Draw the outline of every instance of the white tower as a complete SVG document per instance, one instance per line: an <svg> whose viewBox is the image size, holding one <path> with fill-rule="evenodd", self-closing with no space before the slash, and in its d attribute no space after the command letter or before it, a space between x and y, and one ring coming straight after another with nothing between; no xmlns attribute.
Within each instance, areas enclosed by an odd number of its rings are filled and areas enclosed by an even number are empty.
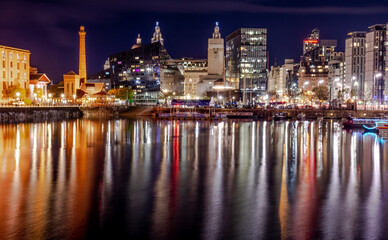
<svg viewBox="0 0 388 240"><path fill-rule="evenodd" d="M160 45L164 45L164 39L162 37L161 30L160 32L159 22L156 22L155 31L151 40L152 43L159 42L162 44Z"/></svg>
<svg viewBox="0 0 388 240"><path fill-rule="evenodd" d="M223 76L224 72L224 40L225 39L221 38L221 34L219 28L218 22L216 22L216 25L212 36L213 37L208 39L208 72L209 76L214 74Z"/></svg>

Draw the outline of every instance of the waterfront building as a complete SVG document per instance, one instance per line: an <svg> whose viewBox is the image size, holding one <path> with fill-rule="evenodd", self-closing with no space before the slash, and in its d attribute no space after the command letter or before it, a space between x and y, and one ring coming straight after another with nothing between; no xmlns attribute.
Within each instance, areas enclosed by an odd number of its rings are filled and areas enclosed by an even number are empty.
<svg viewBox="0 0 388 240"><path fill-rule="evenodd" d="M111 80L111 88L117 88L121 86L131 87L135 92L139 93L147 91L160 91L160 87L161 81L160 76L160 72L167 60L171 59L163 45L164 41L161 34L159 25L157 22L154 35L150 44L143 44L140 35L137 36L136 43L128 50L110 55L108 59L109 64L106 62L104 66L105 70L93 75L94 79L109 77Z"/></svg>
<svg viewBox="0 0 388 240"><path fill-rule="evenodd" d="M0 99L3 100L5 96L4 95L4 90L11 86L18 86L25 89L29 88L30 72L30 51L23 49L0 45L0 58L1 62L0 67Z"/></svg>
<svg viewBox="0 0 388 240"><path fill-rule="evenodd" d="M248 98L252 102L252 98L260 95L265 94L267 85L268 54L267 49L267 28L240 28L235 31L226 37L226 65L225 69L226 73L226 79L233 88L242 90L243 94L243 102L247 103Z"/></svg>
<svg viewBox="0 0 388 240"><path fill-rule="evenodd" d="M268 80L267 92L272 94L276 93L277 96L281 98L286 95L288 95L291 87L297 88L297 85L293 84L295 80L294 76L294 68L296 64L295 64L293 59L285 59L285 63L281 66L278 66L278 65L276 60L269 73ZM297 84L297 79L296 82Z"/></svg>
<svg viewBox="0 0 388 240"><path fill-rule="evenodd" d="M76 97L77 88L78 90L80 87L80 76L73 71L71 71L63 75L64 85L64 97L67 99L72 99Z"/></svg>
<svg viewBox="0 0 388 240"><path fill-rule="evenodd" d="M343 91L345 82L345 56L344 52L333 52L330 57L330 59L328 63L328 71L329 69L328 76L328 86L330 90L330 100L338 99L338 95L340 91Z"/></svg>
<svg viewBox="0 0 388 240"><path fill-rule="evenodd" d="M173 60L169 60L164 65L162 70L161 71L161 91L162 91L164 95L181 96L185 95L184 94L184 81L185 83L184 70L183 65Z"/></svg>
<svg viewBox="0 0 388 240"><path fill-rule="evenodd" d="M387 48L386 44L387 38L387 24L377 24L369 27L369 32L366 33L365 55L365 76L364 97L366 101L374 102L377 101L381 102L384 101L388 101L387 90L385 89L387 85L388 76L386 74L386 54Z"/></svg>
<svg viewBox="0 0 388 240"><path fill-rule="evenodd" d="M85 39L86 34L84 26L80 26L79 37L79 74L76 74L73 70L63 75L64 83L64 96L67 100L71 101L75 101L78 96L77 91L80 89L88 89L95 88L100 89L100 83L92 82L86 86L87 80L86 62Z"/></svg>
<svg viewBox="0 0 388 240"><path fill-rule="evenodd" d="M348 37L345 42L345 66L346 64L344 81L341 87L344 90L348 91L355 90L356 95L359 99L363 99L366 85L365 78L365 74L366 36L366 32L360 31L356 31L354 32L348 33Z"/></svg>
<svg viewBox="0 0 388 240"><path fill-rule="evenodd" d="M224 40L225 39L221 38L221 35L218 22L216 22L216 27L215 25L214 31L211 38L208 39L208 74L209 78L213 78L216 80L221 79L219 78L224 78L225 63L224 48Z"/></svg>
<svg viewBox="0 0 388 240"><path fill-rule="evenodd" d="M279 90L282 89L283 89L281 84L280 81L280 67L277 63L276 58L274 64L268 73L268 77L267 92L270 93L274 93L278 94L280 93Z"/></svg>
<svg viewBox="0 0 388 240"><path fill-rule="evenodd" d="M206 91L212 88L212 86L207 87L205 82L202 81L201 76L207 75L208 69L208 63L206 59L187 59L183 58L185 59L180 60L184 70L184 94L185 98L189 99L200 98L206 97Z"/></svg>
<svg viewBox="0 0 388 240"><path fill-rule="evenodd" d="M97 76L97 78L94 77L97 75L92 75L87 77L87 83L103 83L105 88L107 92L112 89L111 79L102 73L100 71ZM103 76L102 78L100 77Z"/></svg>
<svg viewBox="0 0 388 240"><path fill-rule="evenodd" d="M298 84L299 78L299 72L300 64L298 63L294 63L294 59L287 59L286 58L285 63L286 68L284 69L286 73L286 94L291 98L295 98L298 96L299 92Z"/></svg>
<svg viewBox="0 0 388 240"><path fill-rule="evenodd" d="M334 52L337 42L336 40L319 40L319 30L314 29L310 35L304 41L304 52L301 58L299 72L299 88L304 91L311 90L319 86L328 86L328 63L330 59L330 55Z"/></svg>
<svg viewBox="0 0 388 240"><path fill-rule="evenodd" d="M47 76L46 74L38 72L37 68L33 67L30 67L30 76L29 85L30 99L35 99L35 95L34 94L36 91L36 89L42 89L42 98L46 100L47 100L48 86L51 82L51 81Z"/></svg>

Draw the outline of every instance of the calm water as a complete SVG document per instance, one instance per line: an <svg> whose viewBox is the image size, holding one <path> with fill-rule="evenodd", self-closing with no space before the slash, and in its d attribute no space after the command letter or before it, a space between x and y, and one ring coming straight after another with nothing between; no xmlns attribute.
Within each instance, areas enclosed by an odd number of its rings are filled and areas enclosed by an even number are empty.
<svg viewBox="0 0 388 240"><path fill-rule="evenodd" d="M343 131L338 122L304 122L226 121L222 122L158 121L145 119L95 120L79 120L57 122L0 125L0 239L74 239L85 238L168 239L278 239L282 238L297 239L320 238L325 239L358 238L379 239L388 237L388 209L386 205L388 194L388 142L380 140L377 135Z"/></svg>

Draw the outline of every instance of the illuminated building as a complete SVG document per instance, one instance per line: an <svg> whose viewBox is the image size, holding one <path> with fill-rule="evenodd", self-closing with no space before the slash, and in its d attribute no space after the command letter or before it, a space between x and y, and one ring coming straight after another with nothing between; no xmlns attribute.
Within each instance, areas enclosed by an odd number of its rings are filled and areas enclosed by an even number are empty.
<svg viewBox="0 0 388 240"><path fill-rule="evenodd" d="M293 59L285 59L285 64L279 67L275 59L275 62L273 66L271 66L271 70L269 71L268 80L267 92L276 92L276 93L280 98L284 95L288 94L288 89L293 85L288 83L287 84L287 80L291 80L290 75L291 77L291 73L294 69L295 64Z"/></svg>
<svg viewBox="0 0 388 240"><path fill-rule="evenodd" d="M306 38L303 42L303 54L307 54L305 53L309 52L315 48L319 45L319 29L315 28L312 32L311 35Z"/></svg>
<svg viewBox="0 0 388 240"><path fill-rule="evenodd" d="M223 79L224 72L225 68L224 45L224 40L221 36L219 26L217 21L212 37L208 39L208 72L209 78L212 78L216 80L221 79L219 78Z"/></svg>
<svg viewBox="0 0 388 240"><path fill-rule="evenodd" d="M76 92L80 87L80 76L73 71L71 71L63 75L64 83L64 92L65 98L70 99L72 99L75 94L76 96Z"/></svg>
<svg viewBox="0 0 388 240"><path fill-rule="evenodd" d="M342 87L343 89L348 91L353 89L357 92L357 96L361 99L364 97L365 81L365 61L366 39L366 32L358 31L354 32L348 33L348 37L345 42L345 66L346 64L345 73L345 81Z"/></svg>
<svg viewBox="0 0 388 240"><path fill-rule="evenodd" d="M160 42L163 47L164 45L164 39L162 37L161 31L159 26L159 22L156 22L155 31L153 34L153 36L151 40L151 44L152 43ZM140 39L140 34L139 37ZM141 42L140 43L141 45Z"/></svg>
<svg viewBox="0 0 388 240"><path fill-rule="evenodd" d="M193 98L203 98L206 93L206 88L202 85L206 86L201 77L205 76L208 71L208 64L207 60L203 59L182 58L178 60L171 60L167 63L174 64L179 69L180 73L184 78L184 96L189 99Z"/></svg>
<svg viewBox="0 0 388 240"><path fill-rule="evenodd" d="M251 98L265 93L267 84L267 71L268 67L267 62L267 28L240 28L226 37L226 65L225 69L226 73L226 80L235 88L243 91L243 101L246 103L248 99L252 100Z"/></svg>
<svg viewBox="0 0 388 240"><path fill-rule="evenodd" d="M164 65L162 70L161 71L161 91L166 95L180 96L184 95L184 80L185 82L184 74L184 70L182 64L178 63L177 62L173 60L169 60Z"/></svg>
<svg viewBox="0 0 388 240"><path fill-rule="evenodd" d="M345 57L344 52L333 52L330 57L330 59L328 63L328 70L329 68L328 77L328 82L330 89L330 100L337 99L338 99L338 95L339 91L344 89L345 77Z"/></svg>
<svg viewBox="0 0 388 240"><path fill-rule="evenodd" d="M329 69L328 62L330 61L330 57L334 50L337 44L337 40L319 40L319 29L314 29L309 37L308 37L303 41L304 45L304 51L301 57L299 72L299 88L304 91L313 89L319 86L328 86L328 75Z"/></svg>
<svg viewBox="0 0 388 240"><path fill-rule="evenodd" d="M92 75L88 79L105 79L109 78L111 81L111 88L117 88L121 86L131 87L136 93L140 93L148 91L160 91L160 72L167 60L171 59L167 52L163 46L164 43L158 22L155 28L155 32L150 44L143 44L140 35L137 36L136 43L131 48L131 49L110 55L104 66L105 70Z"/></svg>
<svg viewBox="0 0 388 240"><path fill-rule="evenodd" d="M199 59L183 58L179 60L171 60L167 62L161 74L162 78L161 88L164 93L173 92L180 96L183 90L185 98L200 98L207 97L208 92L212 92L215 82L222 82L225 87L224 76L224 40L221 36L218 23L217 21L212 37L208 39L208 59L206 60Z"/></svg>
<svg viewBox="0 0 388 240"><path fill-rule="evenodd" d="M0 45L0 57L1 61L0 68L0 99L4 99L4 90L11 86L18 86L25 89L29 88L30 72L30 51L22 49L5 46Z"/></svg>
<svg viewBox="0 0 388 240"><path fill-rule="evenodd" d="M30 98L33 99L35 98L34 93L36 89L42 89L43 98L47 100L47 96L48 86L51 82L47 75L43 73L38 73L38 72L37 68L31 67L30 70L29 91L30 89Z"/></svg>
<svg viewBox="0 0 388 240"><path fill-rule="evenodd" d="M388 88L386 91L385 87L388 83L388 76L386 76L386 66L387 68L386 59L386 52L387 28L386 24L377 24L369 27L370 31L366 33L366 46L365 50L366 54L365 59L365 88L364 90L365 100L372 101L388 101Z"/></svg>

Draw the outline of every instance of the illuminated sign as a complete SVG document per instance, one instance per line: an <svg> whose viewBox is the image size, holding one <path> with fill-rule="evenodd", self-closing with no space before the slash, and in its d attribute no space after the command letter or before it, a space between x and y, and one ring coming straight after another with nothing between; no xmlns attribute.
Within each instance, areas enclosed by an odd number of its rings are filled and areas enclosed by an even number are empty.
<svg viewBox="0 0 388 240"><path fill-rule="evenodd" d="M318 42L318 40L316 39L306 39L305 38L304 43L315 44L319 43Z"/></svg>

